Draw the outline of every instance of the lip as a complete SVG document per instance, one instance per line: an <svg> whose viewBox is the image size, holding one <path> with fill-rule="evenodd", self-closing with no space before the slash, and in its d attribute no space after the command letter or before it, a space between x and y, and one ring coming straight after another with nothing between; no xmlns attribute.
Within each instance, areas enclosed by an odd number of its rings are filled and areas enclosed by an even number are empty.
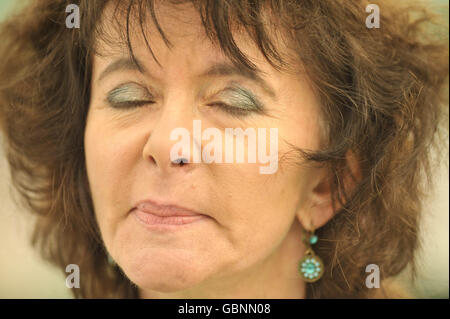
<svg viewBox="0 0 450 319"><path fill-rule="evenodd" d="M130 212L130 213L134 214L137 219L148 227L154 229L162 229L166 230L175 229L195 223L208 217L207 216L198 212L173 204L160 204L152 200L145 200L137 203Z"/></svg>

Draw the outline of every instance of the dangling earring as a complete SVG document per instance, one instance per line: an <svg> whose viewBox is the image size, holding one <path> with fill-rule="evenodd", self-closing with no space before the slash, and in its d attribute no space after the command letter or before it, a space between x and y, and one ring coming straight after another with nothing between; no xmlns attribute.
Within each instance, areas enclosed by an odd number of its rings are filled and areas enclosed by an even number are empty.
<svg viewBox="0 0 450 319"><path fill-rule="evenodd" d="M111 267L115 267L116 265L116 263L112 257L108 252L106 252L107 256L107 259L108 263Z"/></svg>
<svg viewBox="0 0 450 319"><path fill-rule="evenodd" d="M323 262L320 257L315 254L311 246L318 242L318 236L314 234L314 228L311 232L305 231L303 240L307 247L304 257L300 260L298 268L300 274L303 280L309 283L317 282L322 276L324 271L324 266Z"/></svg>

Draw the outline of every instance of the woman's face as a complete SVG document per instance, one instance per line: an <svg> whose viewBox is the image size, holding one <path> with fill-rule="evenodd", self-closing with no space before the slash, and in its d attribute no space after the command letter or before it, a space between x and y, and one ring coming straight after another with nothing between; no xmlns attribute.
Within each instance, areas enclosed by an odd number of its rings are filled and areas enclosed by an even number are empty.
<svg viewBox="0 0 450 319"><path fill-rule="evenodd" d="M155 61L139 32L132 32L133 52L141 65L141 71L129 62L127 51L100 43L100 47L105 54L94 56L91 97L85 134L85 151L87 170L96 216L106 248L128 277L143 290L158 292L173 292L212 285L226 279L237 278L250 271L255 274L268 262L277 267L288 267L291 279L296 275L296 265L301 254L299 219L307 209L312 188L316 184L317 172L314 168L303 166L288 144L315 151L320 145L319 106L306 80L275 71L246 36L236 37L238 46L263 73L260 80L216 67L221 72L206 72L216 65L233 65L220 50L207 40L196 12L188 6L178 10L162 7L157 10L159 23L174 46L169 50L154 26L148 22L147 39L162 68ZM237 163L235 156L232 163L192 163L196 147L205 147L211 139L193 141L193 120L201 120L201 130L216 127L225 138L225 128L266 128L266 154L269 154L269 128L278 129L277 169L271 174L261 174L260 167L269 166L260 162L250 163L247 159L249 143L245 143L245 162ZM176 165L171 160L171 150L178 141L170 138L175 128L186 128L190 134L191 157L186 165ZM193 217L160 217L149 214L145 207L155 214L182 214L174 206L182 207L200 214ZM105 11L103 22L107 24L112 15L110 8ZM137 204L149 200L148 205ZM226 149L223 137L223 154Z"/></svg>

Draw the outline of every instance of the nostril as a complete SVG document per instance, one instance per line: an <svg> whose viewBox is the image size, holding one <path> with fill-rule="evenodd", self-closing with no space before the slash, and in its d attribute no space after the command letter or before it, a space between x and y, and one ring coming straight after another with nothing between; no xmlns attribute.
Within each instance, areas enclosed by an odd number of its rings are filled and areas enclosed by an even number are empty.
<svg viewBox="0 0 450 319"><path fill-rule="evenodd" d="M156 161L154 157L153 156L149 156L150 161L154 164L156 164Z"/></svg>
<svg viewBox="0 0 450 319"><path fill-rule="evenodd" d="M185 158L178 158L172 161L173 164L182 166L188 163L188 160Z"/></svg>

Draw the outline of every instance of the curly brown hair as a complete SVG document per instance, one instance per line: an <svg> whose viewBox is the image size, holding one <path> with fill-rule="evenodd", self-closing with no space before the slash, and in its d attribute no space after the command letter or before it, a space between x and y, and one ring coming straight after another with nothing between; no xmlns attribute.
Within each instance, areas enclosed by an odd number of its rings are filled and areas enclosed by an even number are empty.
<svg viewBox="0 0 450 319"><path fill-rule="evenodd" d="M191 2L197 9L208 37L219 44L225 54L238 66L251 69L255 67L233 42L232 25L244 27L273 68L283 69L287 63L275 44L274 25L285 36L320 100L327 134L327 147L317 152L298 149L298 155L308 161L321 163L327 166L332 177L333 199L342 207L331 221L318 230L319 240L315 250L327 266L321 281L307 285L307 298L366 298L370 290L365 287L366 264L378 264L382 279L392 278L410 265L414 268L414 253L419 246L418 229L423 196L432 184L432 147L443 147L439 127L448 123L446 90L448 81L448 37L429 33L438 19L420 5L399 6L393 1L377 1L381 14L381 27L370 29L365 26L367 1L281 0L172 1L174 3ZM87 178L83 139L90 96L92 57L95 52L95 40L107 34L98 23L108 0L44 0L31 2L0 25L0 122L5 138L5 147L14 186L27 209L38 216L32 240L43 256L64 271L67 264L76 262L83 272L81 289L73 289L75 297L92 298L104 297L123 298L138 298L138 288L128 279L119 267L110 265L95 217ZM117 1L117 12L127 16L125 31L131 19L138 18L142 27L145 22L145 9L158 27L153 1L149 0ZM345 157L349 150L355 155L361 168L361 177L352 193L347 195L341 179L349 170ZM65 23L65 9L68 4L78 4L81 14L81 29L67 29ZM268 9L273 23L268 27L265 13ZM157 28L169 45L162 28ZM130 39L126 31L123 39Z"/></svg>

